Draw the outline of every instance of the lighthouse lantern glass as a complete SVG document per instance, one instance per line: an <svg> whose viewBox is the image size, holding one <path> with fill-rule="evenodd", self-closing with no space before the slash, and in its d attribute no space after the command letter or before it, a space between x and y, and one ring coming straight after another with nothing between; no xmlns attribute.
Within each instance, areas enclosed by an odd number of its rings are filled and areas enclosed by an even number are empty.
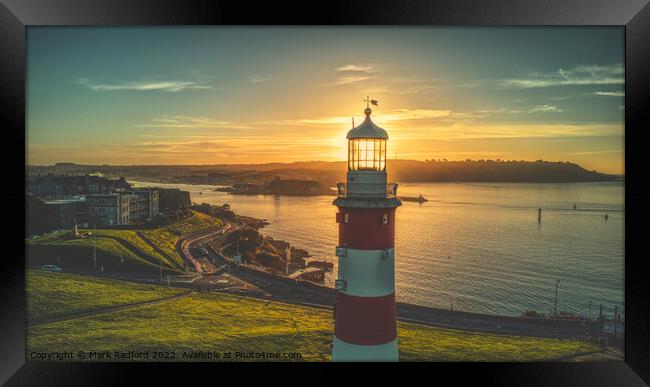
<svg viewBox="0 0 650 387"><path fill-rule="evenodd" d="M355 138L348 141L348 169L351 171L384 171L386 167L386 139L378 138Z"/></svg>

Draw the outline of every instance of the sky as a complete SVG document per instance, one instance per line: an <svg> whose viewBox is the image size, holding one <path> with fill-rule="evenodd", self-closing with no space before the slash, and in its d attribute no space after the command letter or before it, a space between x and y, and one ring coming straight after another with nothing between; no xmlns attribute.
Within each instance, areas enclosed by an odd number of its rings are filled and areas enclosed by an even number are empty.
<svg viewBox="0 0 650 387"><path fill-rule="evenodd" d="M346 159L346 135L354 117L357 125L362 121L366 95L380 102L373 109L372 120L389 132L388 157L403 159L484 159L570 161L605 173L624 173L624 29L620 27L294 27L28 27L27 40L27 163L33 165L73 162L84 164L222 164Z"/></svg>

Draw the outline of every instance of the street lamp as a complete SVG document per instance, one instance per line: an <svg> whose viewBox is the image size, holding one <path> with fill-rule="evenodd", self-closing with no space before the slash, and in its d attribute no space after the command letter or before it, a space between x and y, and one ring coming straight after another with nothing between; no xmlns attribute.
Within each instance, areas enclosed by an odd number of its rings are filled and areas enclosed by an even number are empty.
<svg viewBox="0 0 650 387"><path fill-rule="evenodd" d="M555 316L557 319L557 304L558 292L558 288L560 283L560 279L557 279L555 289L555 294L554 311Z"/></svg>
<svg viewBox="0 0 650 387"><path fill-rule="evenodd" d="M95 224L93 224L93 234L92 232L93 238L93 269L96 275L96 237Z"/></svg>

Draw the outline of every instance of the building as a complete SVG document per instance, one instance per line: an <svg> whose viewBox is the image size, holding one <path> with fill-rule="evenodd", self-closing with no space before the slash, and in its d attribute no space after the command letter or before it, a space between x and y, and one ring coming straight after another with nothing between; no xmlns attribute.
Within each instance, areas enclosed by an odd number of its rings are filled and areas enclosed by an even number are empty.
<svg viewBox="0 0 650 387"><path fill-rule="evenodd" d="M120 190L107 194L96 194L86 195L87 207L87 216L89 223L98 226L128 225L141 222L145 222L152 219L158 215L159 211L159 194L157 190L141 189L129 191Z"/></svg>
<svg viewBox="0 0 650 387"><path fill-rule="evenodd" d="M190 197L190 193L187 191L182 191L177 188L158 188L160 193L159 200L159 208L165 210L172 210L170 211L182 210L188 208L192 205Z"/></svg>
<svg viewBox="0 0 650 387"><path fill-rule="evenodd" d="M334 312L335 328L331 358L335 361L398 361L396 318L394 260L395 209L402 204L396 196L397 184L387 184L386 159L387 132L373 123L370 117L372 112L368 105L364 112L366 117L363 123L348 132L348 170L346 183L338 183L338 196L333 203L339 209L335 217L339 227L339 244L336 249L338 260L338 279L334 282L337 292Z"/></svg>
<svg viewBox="0 0 650 387"><path fill-rule="evenodd" d="M26 196L26 215L28 235L36 235L59 229L70 229L76 224L82 224L87 222L86 215L86 203L84 197L74 197L66 199L46 200L30 195Z"/></svg>
<svg viewBox="0 0 650 387"><path fill-rule="evenodd" d="M45 215L53 229L67 229L72 228L76 224L84 223L86 220L86 200L82 197L74 197L67 199L60 199L44 201L45 207Z"/></svg>
<svg viewBox="0 0 650 387"><path fill-rule="evenodd" d="M103 227L107 226L126 225L131 224L130 209L132 195L121 193L113 193L109 194L96 194L86 195L86 205L88 221L90 226L94 225Z"/></svg>
<svg viewBox="0 0 650 387"><path fill-rule="evenodd" d="M131 222L140 222L150 220L156 217L159 212L159 192L156 190L144 189L130 190L131 201L130 208L130 214Z"/></svg>
<svg viewBox="0 0 650 387"><path fill-rule="evenodd" d="M129 197L129 224L137 222L143 221L148 218L149 212L148 203L147 199L145 195L138 195L131 193L125 193L124 195Z"/></svg>
<svg viewBox="0 0 650 387"><path fill-rule="evenodd" d="M145 196L146 200L147 210L148 208L147 216L150 220L158 216L160 209L160 194L158 190L146 189L148 190L136 190L133 192L137 195Z"/></svg>
<svg viewBox="0 0 650 387"><path fill-rule="evenodd" d="M123 176L116 180L94 175L48 175L32 175L27 177L26 193L30 198L27 203L44 218L40 220L34 218L32 222L35 226L34 230L41 230L71 227L75 224L85 224L100 226L107 226L126 225L134 223L146 222L158 216L160 209L160 193L158 189L133 189ZM177 195L182 199L175 199L185 205L189 200L189 193L176 190ZM39 202L34 198L46 198Z"/></svg>
<svg viewBox="0 0 650 387"><path fill-rule="evenodd" d="M86 194L105 194L110 193L118 189L130 189L130 185L123 176L118 179L109 179L104 177L93 175L58 175L48 174L46 175L36 175L28 176L27 181L26 192L35 196L42 197L52 197L59 198L76 196Z"/></svg>

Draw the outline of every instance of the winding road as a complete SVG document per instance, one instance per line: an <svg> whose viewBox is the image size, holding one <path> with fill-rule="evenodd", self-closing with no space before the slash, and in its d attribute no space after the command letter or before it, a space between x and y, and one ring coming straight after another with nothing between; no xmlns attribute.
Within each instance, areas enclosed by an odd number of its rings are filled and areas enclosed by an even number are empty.
<svg viewBox="0 0 650 387"><path fill-rule="evenodd" d="M198 274L209 274L214 272L217 268L213 263L208 260L201 257L194 257L190 250L197 245L227 234L228 233L237 230L240 226L227 222L219 228L200 232L180 240L176 244L176 248L179 253Z"/></svg>
<svg viewBox="0 0 650 387"><path fill-rule="evenodd" d="M580 339L587 339L598 335L596 323L584 321L525 318L524 317L491 315L434 308L397 302L397 316L400 321L438 327L478 332L527 336ZM305 306L332 309L336 298L336 290L310 282L276 275L244 265L235 265L232 259L222 254L221 249L213 249L217 262L227 265L229 274L254 286L245 295L260 298L271 299ZM232 225L217 236L215 232L192 239L192 244L204 242L214 237L224 235L237 229L238 225ZM221 277L214 275L209 275L196 283L206 285ZM187 254L191 257L192 252L188 249Z"/></svg>
<svg viewBox="0 0 650 387"><path fill-rule="evenodd" d="M188 281L182 286L200 290L214 290L240 294L263 299L270 299L300 305L328 309L333 309L336 297L336 290L309 282L272 274L268 272L243 265L238 266L233 263L232 259L223 255L219 248L215 249L209 248L209 257L193 256L194 246L217 238L221 238L241 227L237 224L227 223L219 228L201 232L177 241L177 249L181 255L196 272L197 276L192 281ZM597 331L597 323L584 321L543 319L491 315L449 310L402 303L397 303L397 316L399 321L414 323L431 326L477 332L493 333L509 335L583 339L608 335ZM92 311L83 313L70 317L61 317L42 321L32 322L32 325L95 314L102 312ZM104 312L139 306L144 304L165 301L160 300L106 309ZM232 283L239 282L234 286L217 286L227 280ZM122 241L122 245L129 245L128 241ZM227 270L228 274L219 274Z"/></svg>

